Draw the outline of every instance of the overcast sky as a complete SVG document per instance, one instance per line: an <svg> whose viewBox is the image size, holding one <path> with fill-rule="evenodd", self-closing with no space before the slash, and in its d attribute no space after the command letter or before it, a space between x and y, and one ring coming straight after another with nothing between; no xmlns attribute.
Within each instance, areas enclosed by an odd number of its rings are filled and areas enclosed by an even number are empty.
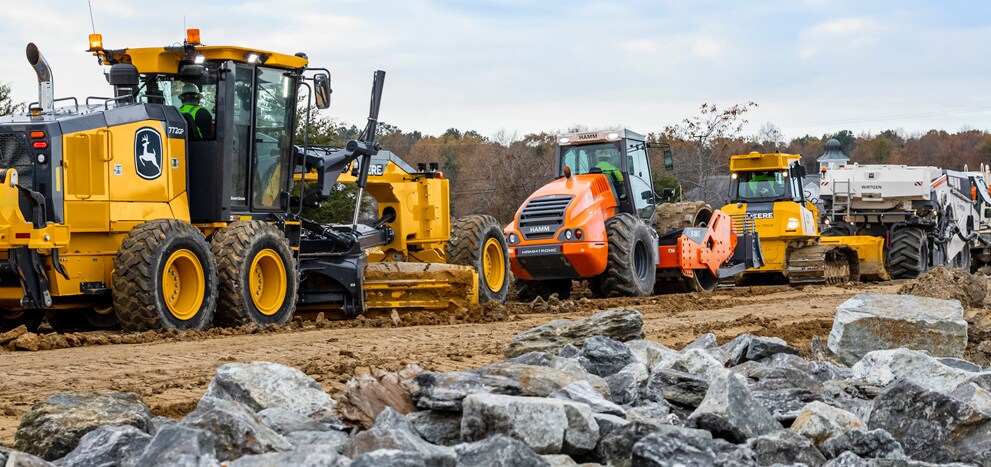
<svg viewBox="0 0 991 467"><path fill-rule="evenodd" d="M760 106L749 114L748 132L755 133L767 121L779 126L787 137L828 134L845 128L856 132L901 129L909 133L935 128L954 132L966 128L991 130L991 1L861 1L789 0L742 2L718 1L382 1L161 1L92 0L95 24L108 48L163 46L183 41L183 17L189 27L199 27L205 45L240 45L288 53L307 52L312 64L332 70L335 103L327 114L342 121L364 123L372 74L380 68L388 71L380 119L404 129L438 134L451 127L483 133L557 131L578 124L593 128L625 126L640 132L657 131L694 113L703 101L725 106L752 100ZM12 83L17 101L37 101L36 79L24 56L24 46L33 40L54 68L56 96L110 95L110 90L95 59L84 51L92 28L86 0L2 0L0 81Z"/></svg>

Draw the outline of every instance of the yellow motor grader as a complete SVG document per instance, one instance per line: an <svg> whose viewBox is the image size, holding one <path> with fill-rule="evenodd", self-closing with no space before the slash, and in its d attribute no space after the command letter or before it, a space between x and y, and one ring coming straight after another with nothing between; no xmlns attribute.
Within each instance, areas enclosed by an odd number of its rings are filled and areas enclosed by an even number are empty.
<svg viewBox="0 0 991 467"><path fill-rule="evenodd" d="M351 317L370 309L411 308L443 309L505 298L509 274L505 242L497 223L481 216L450 224L447 183L433 171L408 170L391 178L371 171L380 148L374 140L385 73L375 72L369 121L361 137L341 149L310 147L296 131L297 121L308 119L312 108L328 108L331 95L329 70L311 67L305 54L290 55L243 47L201 45L198 30L190 29L182 46L109 49L98 34L90 35L90 52L109 69L107 78L115 93L111 98L54 98L52 71L34 44L28 44L27 55L39 78L39 101L30 105L26 114L0 120L0 330L23 324L35 328L46 315L55 328L84 320L94 326L121 325L127 332L154 329L203 329L212 325L279 324L289 321L297 309L333 309ZM353 223L327 226L299 216L305 203L319 203L343 175L378 199L381 217L369 225L358 223L362 195L357 197ZM306 172L318 179L309 194L294 185Z"/></svg>

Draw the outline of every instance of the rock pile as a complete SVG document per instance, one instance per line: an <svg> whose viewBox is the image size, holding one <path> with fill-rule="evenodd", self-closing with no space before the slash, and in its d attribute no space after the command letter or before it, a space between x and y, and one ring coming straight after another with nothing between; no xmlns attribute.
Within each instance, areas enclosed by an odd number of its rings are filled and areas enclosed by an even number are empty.
<svg viewBox="0 0 991 467"><path fill-rule="evenodd" d="M728 465L739 466L797 465L816 466L908 465L917 466L956 462L991 466L991 372L963 360L935 357L916 349L870 350L851 367L799 357L798 350L777 338L742 335L720 345L713 334L703 335L680 351L643 339L642 318L635 309L614 309L577 321L558 321L521 333L508 344L508 360L461 372L430 372L414 367L350 383L337 402L298 370L270 363L222 365L195 410L180 421L153 417L134 394L59 394L37 405L22 420L14 450L0 447L0 459L22 466L144 465L235 466L303 465L314 466L561 466L582 463L622 466ZM337 417L349 412L349 425Z"/></svg>
<svg viewBox="0 0 991 467"><path fill-rule="evenodd" d="M988 292L987 276L981 275L976 275L957 268L937 267L910 281L900 287L898 293L908 295L958 301L966 308L982 308Z"/></svg>

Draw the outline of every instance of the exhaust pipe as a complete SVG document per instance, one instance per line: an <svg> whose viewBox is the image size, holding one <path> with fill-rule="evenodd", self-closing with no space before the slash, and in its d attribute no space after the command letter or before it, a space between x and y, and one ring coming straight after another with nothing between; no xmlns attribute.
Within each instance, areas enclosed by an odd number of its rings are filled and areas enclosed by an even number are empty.
<svg viewBox="0 0 991 467"><path fill-rule="evenodd" d="M26 51L27 59L36 72L39 83L39 102L43 112L54 112L54 99L53 76L46 59L43 57L38 48L34 43L28 43Z"/></svg>

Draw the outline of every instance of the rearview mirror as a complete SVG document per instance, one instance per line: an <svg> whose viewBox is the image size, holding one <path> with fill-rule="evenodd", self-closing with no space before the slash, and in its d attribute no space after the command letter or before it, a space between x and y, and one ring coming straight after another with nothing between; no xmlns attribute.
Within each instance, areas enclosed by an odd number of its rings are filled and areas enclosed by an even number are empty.
<svg viewBox="0 0 991 467"><path fill-rule="evenodd" d="M673 188L666 188L662 189L662 196L661 196L663 200L671 200L674 198L675 194L675 189Z"/></svg>
<svg viewBox="0 0 991 467"><path fill-rule="evenodd" d="M674 169L673 155L669 145L665 144L663 150L663 159L664 165L666 170L670 171Z"/></svg>
<svg viewBox="0 0 991 467"><path fill-rule="evenodd" d="M325 73L319 73L313 76L314 86L314 95L316 103L316 107L319 109L326 109L330 107L332 89L330 85L330 76Z"/></svg>
<svg viewBox="0 0 991 467"><path fill-rule="evenodd" d="M654 195L652 191L648 190L647 191L643 191L641 194L641 198L644 200L651 201L654 199Z"/></svg>

